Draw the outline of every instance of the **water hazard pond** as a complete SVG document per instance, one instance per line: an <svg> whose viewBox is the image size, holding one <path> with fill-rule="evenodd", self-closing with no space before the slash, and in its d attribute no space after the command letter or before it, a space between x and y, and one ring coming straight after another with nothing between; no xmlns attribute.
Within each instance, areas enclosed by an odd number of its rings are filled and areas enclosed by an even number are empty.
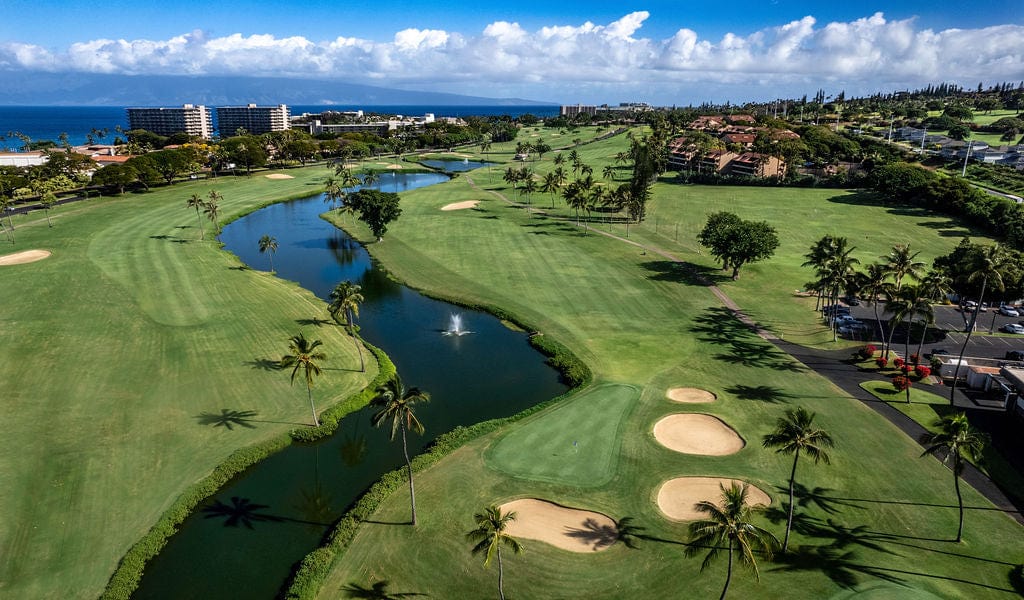
<svg viewBox="0 0 1024 600"><path fill-rule="evenodd" d="M424 436L410 436L410 452L419 452L433 438L458 426L510 415L563 393L567 388L522 333L507 329L495 317L433 300L387 278L359 244L318 216L327 209L320 194L310 198L272 205L227 225L220 237L228 249L253 268L267 269L266 257L258 252L257 240L266 233L275 236L280 246L273 260L279 276L299 283L325 300L330 290L343 279L359 284L365 297L359 320L363 337L389 354L406 384L431 392L432 402L417 407L417 414L428 430ZM400 443L389 442L386 432L369 426L370 409L345 418L334 436L315 444L294 444L236 478L184 522L180 530L147 568L134 598L165 598L272 599L297 563L320 543L322 536L351 503L382 474L403 464ZM386 191L413 189L448 179L435 173L382 174L377 186ZM442 336L454 312L462 315L462 328L474 332L463 336ZM314 325L295 326L315 338ZM231 435L224 427L215 427L210 434ZM297 387L295 402L306 401Z"/></svg>

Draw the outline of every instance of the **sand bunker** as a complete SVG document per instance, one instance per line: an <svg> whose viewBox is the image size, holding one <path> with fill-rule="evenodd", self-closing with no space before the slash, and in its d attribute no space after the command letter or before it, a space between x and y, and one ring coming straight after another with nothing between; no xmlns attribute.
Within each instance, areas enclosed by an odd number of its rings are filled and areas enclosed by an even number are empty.
<svg viewBox="0 0 1024 600"><path fill-rule="evenodd" d="M479 204L480 200L471 200L469 201L465 201L454 203L449 204L441 208L440 210L445 211L460 210L464 209L475 208Z"/></svg>
<svg viewBox="0 0 1024 600"><path fill-rule="evenodd" d="M386 169L393 170L401 169L405 168L403 166L396 163L392 164L390 164L385 167Z"/></svg>
<svg viewBox="0 0 1024 600"><path fill-rule="evenodd" d="M707 477L681 477L664 482L658 493L657 501L660 511L671 519L681 521L691 521L706 518L705 514L694 510L694 504L703 501L711 501L720 505L722 493L720 486L729 487L733 482L743 485L743 481L731 479ZM771 499L762 489L750 484L747 496L747 504L751 506L761 505L766 506L771 503Z"/></svg>
<svg viewBox="0 0 1024 600"><path fill-rule="evenodd" d="M618 540L618 531L615 521L609 517L600 513L568 508L538 499L520 499L500 505L502 511L518 513L515 519L508 524L508 533L514 537L538 540L568 551L583 553L594 552L606 549Z"/></svg>
<svg viewBox="0 0 1024 600"><path fill-rule="evenodd" d="M290 175L284 174L269 174L264 176L268 179L278 180L293 179L294 177Z"/></svg>
<svg viewBox="0 0 1024 600"><path fill-rule="evenodd" d="M50 257L51 251L33 249L35 250L28 250L11 254L0 256L0 266L23 264L35 262Z"/></svg>
<svg viewBox="0 0 1024 600"><path fill-rule="evenodd" d="M681 453L718 456L733 454L744 448L745 442L737 433L723 421L711 415L686 413L669 415L658 421L654 427L654 434L659 443L670 449Z"/></svg>
<svg viewBox="0 0 1024 600"><path fill-rule="evenodd" d="M697 388L691 388L681 387L669 389L666 394L667 398L675 402L684 403L708 403L716 400L716 396L711 392Z"/></svg>

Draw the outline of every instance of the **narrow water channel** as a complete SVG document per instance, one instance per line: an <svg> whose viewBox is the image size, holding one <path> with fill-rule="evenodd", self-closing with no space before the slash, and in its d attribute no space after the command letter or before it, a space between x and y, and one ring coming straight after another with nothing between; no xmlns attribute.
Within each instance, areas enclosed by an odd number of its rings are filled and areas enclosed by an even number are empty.
<svg viewBox="0 0 1024 600"><path fill-rule="evenodd" d="M416 409L427 430L426 435L410 437L410 450L418 452L435 437L456 427L512 414L563 393L567 389L541 355L530 347L525 334L509 330L492 316L427 298L387 278L359 244L318 216L327 209L321 194L305 199L269 206L226 226L220 238L226 247L254 269L268 269L267 256L258 252L257 241L264 234L275 236L280 246L273 259L279 277L296 281L325 300L335 284L345 279L360 284L365 298L359 321L364 338L389 354L406 384L431 392L432 402ZM184 522L181 529L146 570L135 598L273 599L295 564L316 547L329 527L361 493L386 472L403 464L400 445L369 425L370 409L344 419L335 436L315 444L294 444L236 478ZM376 185L386 191L411 189L446 181L444 174L387 174ZM442 336L452 314L461 314L463 329L473 332L463 336ZM315 325L297 325L296 330L316 338ZM220 426L211 435L232 435ZM258 415L247 425L260 427Z"/></svg>

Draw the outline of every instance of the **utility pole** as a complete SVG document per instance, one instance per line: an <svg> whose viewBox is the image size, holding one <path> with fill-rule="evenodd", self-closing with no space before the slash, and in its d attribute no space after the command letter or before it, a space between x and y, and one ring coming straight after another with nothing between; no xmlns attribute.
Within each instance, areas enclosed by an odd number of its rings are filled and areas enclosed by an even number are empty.
<svg viewBox="0 0 1024 600"><path fill-rule="evenodd" d="M973 146L973 139L969 144L965 157L962 173L962 177L966 177L966 171L969 157L971 153Z"/></svg>

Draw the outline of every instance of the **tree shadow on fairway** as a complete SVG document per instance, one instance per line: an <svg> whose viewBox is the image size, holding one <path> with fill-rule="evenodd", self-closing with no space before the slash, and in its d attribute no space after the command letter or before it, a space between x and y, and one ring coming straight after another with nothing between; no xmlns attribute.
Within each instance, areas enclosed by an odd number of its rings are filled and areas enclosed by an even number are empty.
<svg viewBox="0 0 1024 600"><path fill-rule="evenodd" d="M372 586L367 587L355 582L349 583L340 589L347 594L347 597L368 600L397 600L403 598L415 597L419 596L428 598L427 594L411 592L391 592L387 590L389 583L385 580L375 582Z"/></svg>
<svg viewBox="0 0 1024 600"><path fill-rule="evenodd" d="M642 264L644 268L652 273L648 278L657 281L669 281L688 285L705 287L721 283L729 279L718 269L688 262L680 262L668 260L653 260Z"/></svg>
<svg viewBox="0 0 1024 600"><path fill-rule="evenodd" d="M735 396L743 400L754 400L769 403L781 403L796 397L775 386L763 385L755 386L741 385L739 384L725 389L726 392Z"/></svg>
<svg viewBox="0 0 1024 600"><path fill-rule="evenodd" d="M281 369L280 360L261 358L258 358L242 363L251 367L252 368L267 371L277 371Z"/></svg>
<svg viewBox="0 0 1024 600"><path fill-rule="evenodd" d="M234 426L238 426L250 429L256 429L255 425L251 424L252 418L258 415L258 411L246 410L240 411L223 408L220 413L202 413L197 418L200 425L211 425L215 427L224 427L228 430L234 430Z"/></svg>
<svg viewBox="0 0 1024 600"><path fill-rule="evenodd" d="M712 307L705 310L703 314L694 319L694 323L690 330L698 335L698 340L727 347L727 351L713 356L716 360L746 366L798 373L808 370L788 355L758 336L749 325L739 320L731 309L724 307Z"/></svg>
<svg viewBox="0 0 1024 600"><path fill-rule="evenodd" d="M320 327L330 322L325 319L322 319L318 317L313 317L311 318L305 318L295 319L295 323L302 326L311 326Z"/></svg>
<svg viewBox="0 0 1024 600"><path fill-rule="evenodd" d="M776 565L771 571L796 572L805 571L822 573L843 589L853 589L866 577L871 577L895 584L903 584L904 580L886 569L855 563L855 551L845 551L829 546L801 546L790 549L789 553L775 555Z"/></svg>
<svg viewBox="0 0 1024 600"><path fill-rule="evenodd" d="M682 541L666 539L644 533L645 528L636 524L634 518L629 516L624 516L618 520L616 525L617 531L617 541L623 543L627 548L634 549L638 549L639 545L638 540L642 540L677 545L688 546L689 544Z"/></svg>
<svg viewBox="0 0 1024 600"><path fill-rule="evenodd" d="M566 527L566 536L585 541L595 550L607 548L619 540L619 536L616 526L601 525L594 518L587 518L583 523L583 528L576 528Z"/></svg>

